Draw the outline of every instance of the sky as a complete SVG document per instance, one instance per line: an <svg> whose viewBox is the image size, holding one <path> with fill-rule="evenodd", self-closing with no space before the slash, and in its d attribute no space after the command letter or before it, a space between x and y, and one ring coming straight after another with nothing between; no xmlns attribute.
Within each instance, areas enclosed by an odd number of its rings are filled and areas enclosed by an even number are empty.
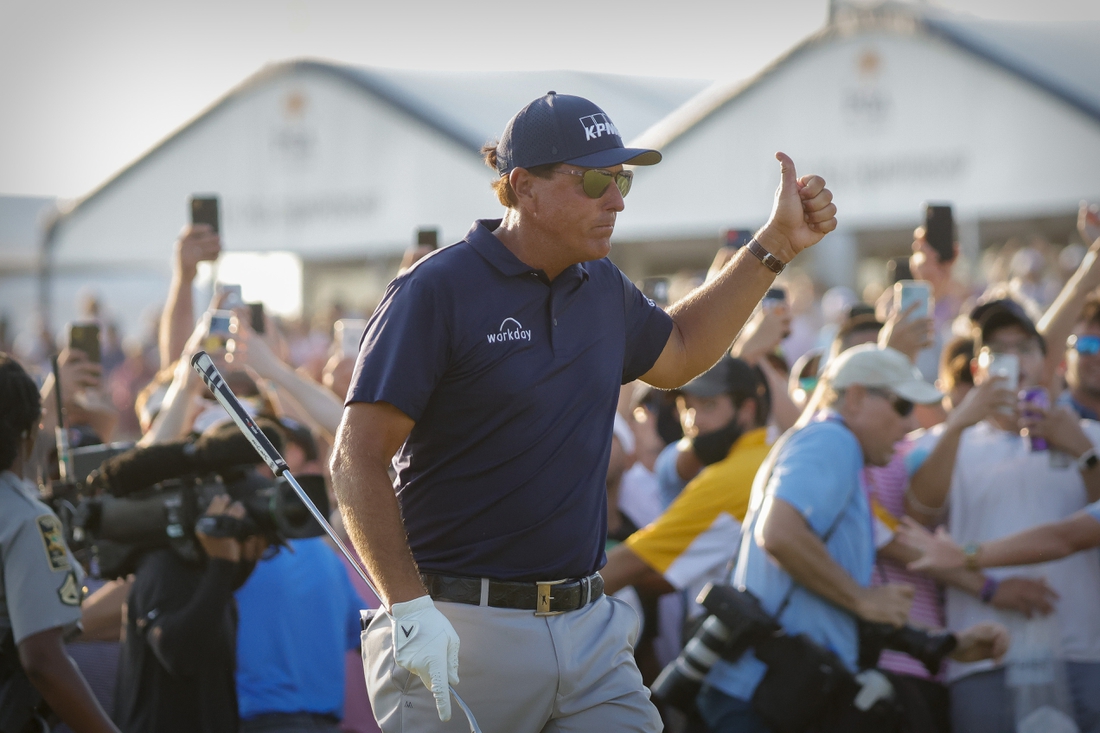
<svg viewBox="0 0 1100 733"><path fill-rule="evenodd" d="M90 191L269 62L310 56L358 65L421 69L480 70L576 69L614 73L729 80L749 78L826 22L829 0L542 0L536 3L519 0L207 0L0 0L0 194L78 197ZM1022 22L1100 20L1100 3L1095 0L937 0L936 7L985 18Z"/></svg>

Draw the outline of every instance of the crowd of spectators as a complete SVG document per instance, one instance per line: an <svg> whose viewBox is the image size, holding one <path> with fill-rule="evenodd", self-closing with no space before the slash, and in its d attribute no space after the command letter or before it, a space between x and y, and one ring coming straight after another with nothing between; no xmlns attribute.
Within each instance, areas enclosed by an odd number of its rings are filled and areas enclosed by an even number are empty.
<svg viewBox="0 0 1100 733"><path fill-rule="evenodd" d="M906 620L915 626L960 631L991 620L1003 625L1020 655L1045 651L1064 662L1062 708L1081 731L1100 731L1100 552L1086 542L1063 559L1023 569L980 564L980 544L1072 516L1100 498L1100 471L1089 473L1100 439L1100 222L1095 209L1081 205L1078 242L1060 248L1038 240L992 248L964 277L916 231L909 261L912 278L928 282L935 306L926 318L899 311L885 275L858 295L846 287L821 292L805 271L787 275L746 326L723 361L675 393L625 384L620 400L608 480L608 563L603 572L607 591L630 599L645 619L636 651L647 683L678 654L701 610L693 600L703 584L728 577L756 472L779 437L796 425L831 362L860 343L892 348L906 355L944 395L941 404L915 406L910 431L884 465L865 468L863 486L873 516L877 554L871 585L907 586ZM174 692L157 703L174 716L203 698L198 715L205 730L374 730L358 655L359 611L378 602L326 539L294 540L278 552L204 538L207 566L188 569L183 597L130 578L106 582L89 577L84 638L69 647L97 696L122 730L170 729L137 698ZM356 357L345 332L361 333L370 314L331 310L306 321L255 315L231 288L218 288L210 304L193 302L198 263L219 257L220 237L204 224L185 228L175 246L172 281L160 317L141 334L121 334L111 320L109 298L82 297L80 320L100 325L100 353L95 361L54 333L21 332L0 349L13 355L40 385L45 417L37 456L41 485L50 481L59 388L69 448L117 442L148 446L185 440L223 428L228 418L188 362L199 348L210 352L249 411L273 423L292 471L324 475ZM923 681L938 730L1011 730L1023 712L1004 659L953 663L936 675L905 654L887 651L878 666ZM1016 355L1018 385L1010 385L978 361L982 351ZM1016 390L1042 387L1050 401L1021 416ZM701 723L667 707L661 711L670 730L690 730ZM157 684L157 674L202 680L189 689ZM231 695L212 673L228 665L236 669ZM229 333L214 334L212 317L232 311ZM160 576L177 560L167 551L155 562ZM117 688L116 681L143 680L143 688ZM211 506L214 513L232 514L228 500ZM966 548L952 568L951 542ZM712 273L733 253L722 247ZM402 266L411 266L424 251L411 251Z"/></svg>

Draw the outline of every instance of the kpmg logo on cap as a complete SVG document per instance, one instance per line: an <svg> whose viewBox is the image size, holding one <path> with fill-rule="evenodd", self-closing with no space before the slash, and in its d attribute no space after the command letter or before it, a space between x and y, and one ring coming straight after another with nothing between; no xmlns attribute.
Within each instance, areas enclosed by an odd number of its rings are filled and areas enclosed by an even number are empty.
<svg viewBox="0 0 1100 733"><path fill-rule="evenodd" d="M619 131L603 112L579 118L579 120L584 128L587 142L602 137L605 133L611 135L619 136Z"/></svg>

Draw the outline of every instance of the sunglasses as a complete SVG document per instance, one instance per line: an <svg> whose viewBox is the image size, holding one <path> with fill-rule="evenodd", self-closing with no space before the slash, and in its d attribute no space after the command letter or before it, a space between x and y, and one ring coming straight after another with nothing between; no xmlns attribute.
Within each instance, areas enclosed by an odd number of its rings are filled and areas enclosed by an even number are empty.
<svg viewBox="0 0 1100 733"><path fill-rule="evenodd" d="M594 199L600 199L614 180L620 194L624 197L629 193L632 184L633 172L624 170L615 174L603 169L594 168L585 170L556 169L556 172L582 177L582 187L586 195Z"/></svg>
<svg viewBox="0 0 1100 733"><path fill-rule="evenodd" d="M914 403L898 396L891 392L879 389L867 388L867 392L881 397L889 401L897 414L901 417L908 417L913 411L915 407Z"/></svg>
<svg viewBox="0 0 1100 733"><path fill-rule="evenodd" d="M1100 336L1092 336L1088 335L1082 336L1071 335L1067 341L1067 347L1074 350L1081 355L1090 356L1100 354Z"/></svg>

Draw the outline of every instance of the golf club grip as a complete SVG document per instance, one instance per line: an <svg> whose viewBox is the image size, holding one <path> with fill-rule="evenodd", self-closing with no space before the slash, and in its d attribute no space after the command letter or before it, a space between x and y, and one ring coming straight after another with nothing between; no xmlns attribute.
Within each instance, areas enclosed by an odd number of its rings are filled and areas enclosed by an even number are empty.
<svg viewBox="0 0 1100 733"><path fill-rule="evenodd" d="M199 351L191 358L191 365L200 375L217 400L226 410L260 456L277 477L287 470L287 465L282 457L259 428L229 387L209 356L205 351Z"/></svg>

